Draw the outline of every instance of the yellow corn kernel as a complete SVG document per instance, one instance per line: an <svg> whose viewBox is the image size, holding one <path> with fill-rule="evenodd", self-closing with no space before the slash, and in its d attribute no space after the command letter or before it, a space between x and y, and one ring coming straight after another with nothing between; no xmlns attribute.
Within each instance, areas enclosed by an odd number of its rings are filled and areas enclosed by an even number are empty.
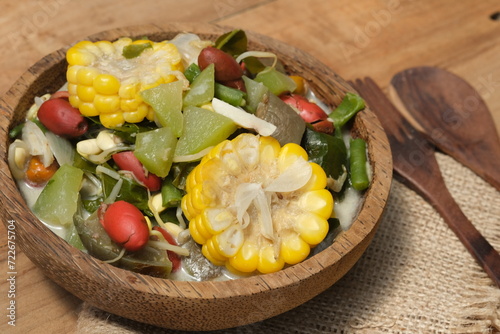
<svg viewBox="0 0 500 334"><path fill-rule="evenodd" d="M69 65L77 65L86 66L92 63L96 58L94 54L87 50L88 47L91 47L92 42L88 41L81 41L76 44L67 51L66 58Z"/></svg>
<svg viewBox="0 0 500 334"><path fill-rule="evenodd" d="M257 267L257 270L262 273L270 273L278 271L283 268L285 263L283 257L280 255L276 257L274 248L271 244L260 249L259 260Z"/></svg>
<svg viewBox="0 0 500 334"><path fill-rule="evenodd" d="M326 174L319 165L307 161L307 153L297 144L287 144L281 148L276 139L269 137L261 137L246 133L238 136L232 140L226 140L215 146L188 175L186 185L186 193L181 202L182 210L189 221L189 228L195 241L201 244L203 254L216 265L224 265L232 272L250 273L256 271L263 273L270 273L281 269L287 264L292 265L305 259L310 254L310 249L322 241L327 235L329 226L327 220L333 213L333 197L326 188ZM305 167L310 166L311 174L305 181L303 175L298 175L296 179L292 175L286 174L288 185L283 188L281 178L276 186L269 186L299 160ZM280 189L278 193L273 193L273 189Z"/></svg>
<svg viewBox="0 0 500 334"><path fill-rule="evenodd" d="M192 202L194 208L199 212L201 212L209 203L203 195L202 192L203 187L202 184L199 184L192 188L191 197L191 204Z"/></svg>
<svg viewBox="0 0 500 334"><path fill-rule="evenodd" d="M229 259L230 266L240 272L249 273L253 272L257 269L259 261L259 248L256 243L246 241L242 246L235 256L234 256Z"/></svg>
<svg viewBox="0 0 500 334"><path fill-rule="evenodd" d="M206 241L206 239L210 239L212 236L212 235L206 228L202 218L202 215L198 215L194 220L194 224L198 233L199 233L201 237L203 237Z"/></svg>
<svg viewBox="0 0 500 334"><path fill-rule="evenodd" d="M190 173L186 179L186 188L188 188L190 189L196 185L196 183L195 178L193 173Z"/></svg>
<svg viewBox="0 0 500 334"><path fill-rule="evenodd" d="M284 237L281 242L281 254L285 262L289 264L294 264L298 263L302 261L309 255L310 251L310 245L306 242L299 236L296 234L289 234L288 236Z"/></svg>
<svg viewBox="0 0 500 334"><path fill-rule="evenodd" d="M109 41L98 41L93 44L96 46L105 54L110 54L114 52L113 44Z"/></svg>
<svg viewBox="0 0 500 334"><path fill-rule="evenodd" d="M69 101L72 106L76 108L80 108L79 107L81 103L81 102L77 95L70 95L69 97Z"/></svg>
<svg viewBox="0 0 500 334"><path fill-rule="evenodd" d="M98 116L99 114L99 113L96 109L94 104L92 103L83 102L79 104L79 109L82 115L89 117Z"/></svg>
<svg viewBox="0 0 500 334"><path fill-rule="evenodd" d="M326 236L328 232L329 228L328 221L317 215L313 213L305 213L296 217L296 221L295 228L296 230L304 241L313 246L319 244Z"/></svg>
<svg viewBox="0 0 500 334"><path fill-rule="evenodd" d="M117 126L121 126L124 122L123 114L121 113L116 113L104 114L100 113L100 120L103 126L104 126L108 128L112 128Z"/></svg>
<svg viewBox="0 0 500 334"><path fill-rule="evenodd" d="M134 82L135 81L128 82L124 81L121 85L119 89L118 94L122 99L127 100L134 100L139 92L140 86L139 84Z"/></svg>
<svg viewBox="0 0 500 334"><path fill-rule="evenodd" d="M142 44L151 43L151 41L149 40L143 39L140 39L132 41L131 45L132 44L133 45L134 44L138 45Z"/></svg>
<svg viewBox="0 0 500 334"><path fill-rule="evenodd" d="M131 99L123 99L123 97L120 101L120 107L123 112L132 112L137 111L137 109L141 106L141 102L136 100L135 98Z"/></svg>
<svg viewBox="0 0 500 334"><path fill-rule="evenodd" d="M314 213L323 218L326 219L330 218L333 207L333 198L331 194L328 190L324 189L315 190L309 191L303 194L298 201L298 206L304 210L309 212Z"/></svg>
<svg viewBox="0 0 500 334"><path fill-rule="evenodd" d="M244 239L243 232L241 228L233 225L223 231L222 233L218 234L211 239L218 252L221 256L229 258L235 256L241 247L243 243Z"/></svg>
<svg viewBox="0 0 500 334"><path fill-rule="evenodd" d="M99 74L101 75L97 75L93 81L93 86L95 89L97 93L102 94L109 95L113 95L118 94L119 89L120 87L120 83L118 79L114 76L109 74Z"/></svg>
<svg viewBox="0 0 500 334"><path fill-rule="evenodd" d="M78 82L77 75L78 71L83 67L76 65L68 67L67 71L66 76L68 83L73 84L77 84Z"/></svg>
<svg viewBox="0 0 500 334"><path fill-rule="evenodd" d="M188 220L191 220L195 218L197 213L195 211L192 207L191 203L190 194L186 194L181 200L181 208L184 214Z"/></svg>
<svg viewBox="0 0 500 334"><path fill-rule="evenodd" d="M140 105L139 105L135 111L124 111L123 114L125 121L129 123L137 123L143 120L147 115L149 111L148 105L142 104Z"/></svg>
<svg viewBox="0 0 500 334"><path fill-rule="evenodd" d="M233 214L227 209L219 208L205 208L200 216L205 228L211 235L215 235L220 233L226 229L234 222L235 218Z"/></svg>
<svg viewBox="0 0 500 334"><path fill-rule="evenodd" d="M80 85L78 86L77 87L77 95L81 102L93 102L95 98L96 94L96 92L94 88L90 86Z"/></svg>
<svg viewBox="0 0 500 334"><path fill-rule="evenodd" d="M96 109L101 115L104 114L110 114L119 112L120 101L118 96L114 95L108 95L96 94L94 100L94 104ZM121 112L121 117L123 120L123 116Z"/></svg>
<svg viewBox="0 0 500 334"><path fill-rule="evenodd" d="M279 153L281 148L279 142L275 139L272 137L261 137L259 138L260 142L260 161L264 164L270 164L275 161L278 156Z"/></svg>
<svg viewBox="0 0 500 334"><path fill-rule="evenodd" d="M101 73L96 68L88 67L79 67L77 71L76 72L76 83L87 86L93 86L95 78ZM69 82L69 77L68 80Z"/></svg>
<svg viewBox="0 0 500 334"><path fill-rule="evenodd" d="M311 162L310 165L312 169L312 175L311 179L300 189L305 192L312 190L324 189L327 185L327 177L325 172L320 165Z"/></svg>
<svg viewBox="0 0 500 334"><path fill-rule="evenodd" d="M288 143L281 148L278 158L278 165L281 172L287 169L291 165L300 157L307 161L308 160L308 156L306 152L300 145L293 143Z"/></svg>
<svg viewBox="0 0 500 334"><path fill-rule="evenodd" d="M200 234L197 228L196 220L193 220L191 224L189 224L189 230L192 237L194 241L200 244L204 244L208 241L207 240L202 234Z"/></svg>
<svg viewBox="0 0 500 334"><path fill-rule="evenodd" d="M153 108L149 107L148 108L148 112L146 116L146 118L150 121L154 121L155 119L155 113Z"/></svg>
<svg viewBox="0 0 500 334"><path fill-rule="evenodd" d="M212 259L222 262L223 263L218 265L223 265L227 259L228 258L224 256L218 251L217 246L214 241L211 237L204 245L205 251L209 254ZM203 252L203 248L202 246L202 250Z"/></svg>
<svg viewBox="0 0 500 334"><path fill-rule="evenodd" d="M216 258L212 256L212 254L207 245L208 244L204 244L202 247L202 254L211 262L215 265L220 266L224 266L226 262L226 259L222 259L222 260Z"/></svg>
<svg viewBox="0 0 500 334"><path fill-rule="evenodd" d="M68 93L70 94L70 98L72 96L77 96L78 85L77 84L69 83L68 84Z"/></svg>

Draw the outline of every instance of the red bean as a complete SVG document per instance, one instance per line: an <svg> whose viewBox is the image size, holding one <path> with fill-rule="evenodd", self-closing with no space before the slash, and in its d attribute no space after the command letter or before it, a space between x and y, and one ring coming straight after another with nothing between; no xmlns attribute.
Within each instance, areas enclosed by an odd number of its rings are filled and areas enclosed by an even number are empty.
<svg viewBox="0 0 500 334"><path fill-rule="evenodd" d="M149 240L149 229L145 217L139 209L130 203L123 201L118 201L108 205L103 205L99 210L100 222L111 239L118 244L123 246L127 251L137 251L143 248Z"/></svg>
<svg viewBox="0 0 500 334"><path fill-rule="evenodd" d="M215 67L215 80L220 82L231 81L236 80L242 77L243 71L240 66L232 56L225 52L213 47L205 47L201 52L198 58L198 63L199 67L203 70L209 65L213 63Z"/></svg>
<svg viewBox="0 0 500 334"><path fill-rule="evenodd" d="M172 251L167 251L167 255L169 259L172 263L172 272L173 272L177 271L180 267L181 263L181 259L179 255L176 253ZM173 236L167 231L165 229L158 226L156 226L152 229L159 231L163 236L168 243L172 245L177 245L177 243Z"/></svg>
<svg viewBox="0 0 500 334"><path fill-rule="evenodd" d="M54 98L43 102L38 111L37 116L41 123L50 131L62 137L69 138L75 138L81 136L88 130L88 125L87 121L76 108L72 107L68 101L60 98Z"/></svg>
<svg viewBox="0 0 500 334"><path fill-rule="evenodd" d="M132 151L124 151L112 155L113 160L118 166L122 170L126 170L132 172L137 180L151 191L158 191L161 187L161 179L156 175L152 173L146 173L146 170L142 164L138 159L133 153Z"/></svg>

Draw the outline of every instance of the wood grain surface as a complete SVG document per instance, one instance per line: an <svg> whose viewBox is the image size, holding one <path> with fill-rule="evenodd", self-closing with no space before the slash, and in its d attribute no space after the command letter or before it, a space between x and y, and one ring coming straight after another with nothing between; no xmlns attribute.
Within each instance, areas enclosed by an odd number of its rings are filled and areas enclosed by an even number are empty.
<svg viewBox="0 0 500 334"><path fill-rule="evenodd" d="M155 1L117 1L37 0L9 1L3 0L0 21L0 56L1 60L0 94L4 93L25 70L44 55L99 31L128 25L173 22L209 22L248 29L277 39L304 50L324 63L346 79L370 76L385 89L395 73L410 67L426 65L443 67L464 78L479 91L492 113L496 126L500 128L500 22L489 18L500 9L498 0L472 1L434 0L363 0L359 1L287 0ZM16 328L9 326L4 318L0 323L0 332L37 333L74 332L80 301L51 282L16 247L16 300L18 307ZM7 236L4 226L0 223L0 309L5 310L9 285L7 279Z"/></svg>

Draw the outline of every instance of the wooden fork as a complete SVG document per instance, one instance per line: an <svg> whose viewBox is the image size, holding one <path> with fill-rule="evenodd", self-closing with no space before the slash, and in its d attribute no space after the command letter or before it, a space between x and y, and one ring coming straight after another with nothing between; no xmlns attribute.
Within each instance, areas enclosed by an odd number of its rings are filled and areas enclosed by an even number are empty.
<svg viewBox="0 0 500 334"><path fill-rule="evenodd" d="M350 83L365 100L367 104L377 115L385 130L391 146L394 170L401 179L401 181L419 194L434 207L457 236L498 287L500 287L500 255L480 233L462 211L451 195L446 186L436 159L434 146L403 117L375 82L370 77L363 79L358 79Z"/></svg>

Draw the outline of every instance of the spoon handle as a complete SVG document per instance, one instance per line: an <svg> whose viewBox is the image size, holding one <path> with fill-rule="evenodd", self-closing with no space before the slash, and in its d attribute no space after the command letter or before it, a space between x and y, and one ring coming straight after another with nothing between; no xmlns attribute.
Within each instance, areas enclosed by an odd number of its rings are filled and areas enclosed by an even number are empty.
<svg viewBox="0 0 500 334"><path fill-rule="evenodd" d="M498 287L500 287L500 255L476 228L463 212L450 193L446 186L442 177L435 176L433 180L433 186L431 189L427 188L423 189L417 185L413 185L416 189L436 210L442 217L450 228L455 234Z"/></svg>

